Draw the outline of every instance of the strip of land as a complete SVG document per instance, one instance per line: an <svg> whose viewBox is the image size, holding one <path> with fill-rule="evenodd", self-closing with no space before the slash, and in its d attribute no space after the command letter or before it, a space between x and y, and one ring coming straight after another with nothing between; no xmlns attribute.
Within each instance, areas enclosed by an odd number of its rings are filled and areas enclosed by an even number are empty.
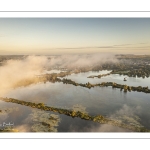
<svg viewBox="0 0 150 150"><path fill-rule="evenodd" d="M56 112L60 114L62 114L73 117L73 118L76 117L86 120L88 120L100 123L101 124L108 124L119 127L123 128L128 129L135 132L150 132L150 130L147 129L142 127L137 127L133 125L128 125L121 123L120 122L116 120L112 120L101 115L93 116L90 115L86 113L81 113L83 112L77 111L77 112L73 110L64 109L58 108L47 106L45 104L41 103L34 103L21 100L19 100L11 98L6 98L0 97L0 101L1 100L5 102L9 102L18 104L31 107L34 108L40 109L40 110Z"/></svg>
<svg viewBox="0 0 150 150"><path fill-rule="evenodd" d="M96 77L99 78L110 75L112 73L108 73L106 74L94 75L87 77L88 78L92 78Z"/></svg>
<svg viewBox="0 0 150 150"><path fill-rule="evenodd" d="M90 88L88 89L95 87L106 87L111 86L113 88L119 88L121 92L123 90L125 92L130 91L128 92L134 91L148 93L150 93L150 88L149 90L148 86L144 87L140 86L134 87L136 86L130 86L126 85L118 84L114 82L105 82L94 84L89 83L89 82L84 84L82 83L75 83L77 82L70 80L72 79L62 78L64 77L71 74L71 72L63 72L59 73L47 74L42 75L26 80L22 80L15 84L14 87L27 86L33 84L35 84L41 82L45 82L43 83L50 82L54 83L57 82L63 82L65 84L71 84L75 86L79 86L87 88Z"/></svg>
<svg viewBox="0 0 150 150"><path fill-rule="evenodd" d="M71 84L75 86L81 86L86 88L90 88L89 89L96 86L102 87L106 87L111 86L113 88L119 88L121 92L123 89L124 91L125 92L130 91L128 92L134 91L148 93L150 93L150 89L149 89L147 85L147 87L143 87L139 86L137 87L125 85L114 83L116 82L104 82L96 84L92 84L88 82L89 83L84 84L80 83L77 83L69 79L62 79L61 81L65 84Z"/></svg>

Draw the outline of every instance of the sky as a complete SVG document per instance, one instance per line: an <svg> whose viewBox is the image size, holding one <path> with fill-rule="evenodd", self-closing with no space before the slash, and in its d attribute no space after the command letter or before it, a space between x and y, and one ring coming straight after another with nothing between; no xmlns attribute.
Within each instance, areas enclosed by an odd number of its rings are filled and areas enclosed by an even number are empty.
<svg viewBox="0 0 150 150"><path fill-rule="evenodd" d="M104 53L127 54L150 54L150 18L0 18L0 55L19 55L21 54L26 55L35 54L46 55L57 54L76 54L81 53L85 54L90 53Z"/></svg>

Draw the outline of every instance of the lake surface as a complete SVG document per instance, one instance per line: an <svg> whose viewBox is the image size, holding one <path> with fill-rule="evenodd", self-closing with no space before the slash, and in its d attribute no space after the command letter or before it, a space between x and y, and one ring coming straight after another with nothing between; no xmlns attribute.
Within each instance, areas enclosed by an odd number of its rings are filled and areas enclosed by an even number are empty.
<svg viewBox="0 0 150 150"><path fill-rule="evenodd" d="M149 86L150 88L150 76L148 79L147 77L145 78L139 77L141 78L135 77L130 77L122 75L116 74L110 74L110 75L99 78L96 77L92 78L86 78L93 75L95 75L106 74L111 72L112 71L104 70L102 71L97 72L91 71L83 73L75 74L74 74L67 76L67 78L79 83L85 83L89 82L93 84L97 83L106 82L115 82L119 84L125 84L131 86ZM124 78L128 79L126 80L128 81L124 81ZM66 78L65 76L64 78Z"/></svg>
<svg viewBox="0 0 150 150"><path fill-rule="evenodd" d="M134 125L140 127L144 127L150 130L150 110L149 112L150 104L150 94L139 92L129 92L125 93L111 87L95 87L90 89L78 86L60 83L52 83L48 82L46 83L40 83L31 85L27 87L22 87L10 90L11 91L1 96L22 100L29 101L37 103L43 103L49 106L68 109L78 110L82 112L85 112L91 115L102 115L129 125ZM49 128L51 132L132 132L132 131L118 127L110 125L104 124L100 124L95 122L83 120L79 118L74 118L60 114L48 111L48 112L39 110L35 108L31 108L26 106L22 106L17 104L8 103L0 101L0 109L4 113L0 113L0 123L7 122L14 122L14 126L18 131L29 132L35 131L36 132L49 132ZM100 78L87 78L88 76L93 75L105 74L111 71L104 70L99 72L90 72L68 75L70 76L64 77L70 79L79 83L88 83L115 82L120 84L124 84L136 86L149 86L150 82L150 78L136 78L128 77L126 82L123 80L125 76L115 75L111 75L104 77ZM50 128L44 126L41 122L45 122L45 124L49 124ZM4 108L9 110L5 112ZM52 120L48 118L51 116Z"/></svg>

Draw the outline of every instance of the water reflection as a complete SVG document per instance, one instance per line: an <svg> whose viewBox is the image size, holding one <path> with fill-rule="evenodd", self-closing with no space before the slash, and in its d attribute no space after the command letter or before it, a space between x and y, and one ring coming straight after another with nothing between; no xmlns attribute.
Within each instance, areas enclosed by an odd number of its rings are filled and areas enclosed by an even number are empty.
<svg viewBox="0 0 150 150"><path fill-rule="evenodd" d="M12 122L14 124L13 128L15 131L24 132L28 131L29 133L30 129L29 128L30 124L30 120L27 121L26 119L27 119L29 114L31 113L31 109L27 107L15 104L3 102L0 102L0 110L2 110L2 112L0 114L0 124Z"/></svg>
<svg viewBox="0 0 150 150"><path fill-rule="evenodd" d="M135 107L138 105L140 105L144 112L149 110L150 103L149 96L148 94L136 92L120 93L120 90L118 89L115 90L110 87L97 87L90 89L86 89L82 87L77 87L72 85L68 85L60 83L48 83L44 84L40 83L42 84L33 85L28 87L20 88L13 90L6 95L5 96L28 101L37 102L35 103L41 102L47 105L56 107L61 108L72 108L72 106L77 104L82 106L86 108L86 111L92 115L102 114L103 115L108 115L113 113L117 110L121 108L124 104L126 104L130 106ZM148 108L147 110L145 109Z"/></svg>
<svg viewBox="0 0 150 150"><path fill-rule="evenodd" d="M39 110L33 110L33 111L30 115L32 122L33 120L33 126L32 124L31 130L34 132L57 132L57 128L58 124L60 121L60 120L59 116L55 114L51 114L48 112L43 111Z"/></svg>
<svg viewBox="0 0 150 150"><path fill-rule="evenodd" d="M122 123L135 126L138 127L143 127L140 122L141 120L138 115L141 114L142 109L141 106L137 105L136 107L132 107L125 104L121 107L123 108L121 108L115 112L115 113L110 116L110 118L117 120L121 123Z"/></svg>
<svg viewBox="0 0 150 150"><path fill-rule="evenodd" d="M127 76L116 74L110 74L109 76L105 76L100 78L86 78L89 76L93 75L106 74L111 72L112 71L104 70L103 71L95 72L91 72L93 71L83 73L75 74L74 74L67 76L67 78L72 80L78 83L85 83L89 82L93 84L97 83L106 82L115 82L119 84L125 84L131 86L149 86L150 88L150 76L149 78L145 78L139 77L141 78L135 77L137 78L133 77L129 77ZM124 78L126 77L127 81L124 81ZM66 78L65 76L64 78Z"/></svg>
<svg viewBox="0 0 150 150"><path fill-rule="evenodd" d="M59 115L52 113L43 111L36 109L32 109L32 108L16 104L9 103L3 102L4 105L1 105L0 110L1 110L0 115L0 122L1 126L0 129L5 129L7 128L3 127L3 124L13 123L13 128L15 131L22 132L57 132L57 127L60 121L60 119ZM9 128L8 126L7 131ZM5 108L4 106L5 104Z"/></svg>
<svg viewBox="0 0 150 150"><path fill-rule="evenodd" d="M58 128L58 132L132 132L131 130L125 129L118 127L110 125L104 124L100 124L96 122L89 121L83 120L79 118L73 118L63 115L61 115L61 120L62 120Z"/></svg>
<svg viewBox="0 0 150 150"><path fill-rule="evenodd" d="M120 122L133 125L140 127L144 126L150 130L150 110L149 112L150 103L149 94L138 92L130 92L124 93L117 89L110 87L96 87L89 89L83 87L75 86L67 84L59 83L47 83L46 84L40 83L26 87L22 87L15 89L10 90L7 94L1 95L4 97L10 97L22 100L31 101L37 103L43 103L47 105L56 107L61 108L65 108L87 112L91 115L96 115L100 114L104 116L119 120ZM97 123L83 120L79 118L72 118L64 115L60 115L56 114L53 116L50 112L38 111L24 106L13 104L9 104L4 102L0 102L0 110L7 108L13 108L13 110L8 113L9 111L5 113L0 113L0 121L10 121L10 117L19 130L19 131L28 132L50 132L48 131L57 132L71 132L73 131L78 132L82 131L89 132L111 132L109 131L116 132L129 131L124 129L119 128L108 125L101 125ZM134 77L127 78L126 82L123 81L124 76L116 75L110 75L99 79L95 78L86 78L91 75L97 75L101 72L88 72L84 73L74 74L66 77L80 83L84 83L91 82L89 83L111 82L115 82L120 84L124 84L136 86L148 86L150 78L132 78ZM108 71L101 74L110 73ZM55 122L52 117L56 119ZM51 120L47 119L51 117Z"/></svg>
<svg viewBox="0 0 150 150"><path fill-rule="evenodd" d="M86 78L93 75L106 74L111 72L112 71L104 70L102 71L95 71L83 72L81 73L68 75L67 77L63 77L69 79L70 79L76 82L80 83L84 83L91 82L89 83L95 83L95 82L96 81L100 82L101 82L100 79L94 78L95 81L94 80L94 82L93 81L93 77L92 79L90 78Z"/></svg>
<svg viewBox="0 0 150 150"><path fill-rule="evenodd" d="M87 110L86 112L86 107L82 106L83 105L75 104L77 105L73 105L72 110L74 110L76 112L80 111L80 112L88 114Z"/></svg>

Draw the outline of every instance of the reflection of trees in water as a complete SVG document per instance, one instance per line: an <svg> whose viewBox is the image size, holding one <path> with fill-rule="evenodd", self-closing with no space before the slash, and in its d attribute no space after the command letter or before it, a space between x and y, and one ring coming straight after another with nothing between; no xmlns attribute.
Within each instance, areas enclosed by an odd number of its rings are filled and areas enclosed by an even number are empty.
<svg viewBox="0 0 150 150"><path fill-rule="evenodd" d="M121 123L130 125L140 128L145 126L141 125L139 121L140 121L140 119L137 115L127 116L129 115L125 115L121 116L116 116L112 119L114 119Z"/></svg>
<svg viewBox="0 0 150 150"><path fill-rule="evenodd" d="M127 105L123 105L123 106L120 110L116 111L112 116L111 114L111 118L116 120L121 123L126 124L140 128L145 126L141 125L140 121L141 119L137 116L137 112L140 112L140 108L141 109L138 105L136 108L133 108Z"/></svg>
<svg viewBox="0 0 150 150"><path fill-rule="evenodd" d="M86 112L86 107L82 106L83 105L75 104L77 105L73 105L72 110L78 112L76 111L80 111L80 112L88 114L87 110Z"/></svg>
<svg viewBox="0 0 150 150"><path fill-rule="evenodd" d="M62 114L73 117L78 117L85 120L89 120L103 124L109 124L111 125L120 127L135 131L142 132L149 132L149 130L143 127L141 128L139 128L134 125L125 124L121 123L117 120L112 120L111 118L113 117L110 117L110 119L105 117L101 115L92 116L88 114L84 113L80 112L82 111L77 111L58 108L47 106L46 106L42 103L38 103L38 104L30 102L23 101L15 99L9 98L1 98L2 101L10 102L19 104L27 106L34 108L38 109L37 108L42 110L42 113L38 113L38 111L29 116L31 117L33 121L33 126L35 122L39 124L34 126L31 128L35 130L34 131L44 132L45 130L50 132L53 131L55 131L54 127L58 126L58 123L60 120L58 116L48 115L48 118L46 117L47 115L43 115L43 113L47 113L44 111L52 111L57 113ZM137 108L135 109L132 107L125 105L124 104L123 108L116 112L115 111L114 117L116 113L119 116L127 115L128 116L132 116L132 114L137 114L137 112L140 112L141 107L139 106L135 107ZM48 123L47 120L47 119L54 120L57 122L52 122L52 126L49 121ZM42 129L39 129L39 125L43 127ZM45 126L49 128L46 130L43 126ZM79 109L80 107L79 105L78 107L74 107ZM42 118L47 118L46 121ZM44 131L40 131L43 129L44 128Z"/></svg>
<svg viewBox="0 0 150 150"><path fill-rule="evenodd" d="M8 108L0 108L0 115L5 114L6 114L10 113L14 111L18 111L20 109L17 107L12 107Z"/></svg>
<svg viewBox="0 0 150 150"><path fill-rule="evenodd" d="M127 100L127 93L125 91L123 94L124 96L124 100Z"/></svg>
<svg viewBox="0 0 150 150"><path fill-rule="evenodd" d="M52 114L49 113L41 110L33 110L33 113L29 115L31 115L31 118L33 122L33 124L31 128L33 132L57 132L57 128L58 124L60 121L60 119L58 115Z"/></svg>
<svg viewBox="0 0 150 150"><path fill-rule="evenodd" d="M118 118L123 122L121 123L123 123L131 125L138 127L145 127L143 126L139 123L140 119L139 117L135 115L133 116L128 116L124 115L124 116Z"/></svg>
<svg viewBox="0 0 150 150"><path fill-rule="evenodd" d="M20 110L19 109L18 107L14 107L6 108L2 107L4 108L0 108L0 123L4 121L6 121L6 120L9 116L9 114Z"/></svg>

